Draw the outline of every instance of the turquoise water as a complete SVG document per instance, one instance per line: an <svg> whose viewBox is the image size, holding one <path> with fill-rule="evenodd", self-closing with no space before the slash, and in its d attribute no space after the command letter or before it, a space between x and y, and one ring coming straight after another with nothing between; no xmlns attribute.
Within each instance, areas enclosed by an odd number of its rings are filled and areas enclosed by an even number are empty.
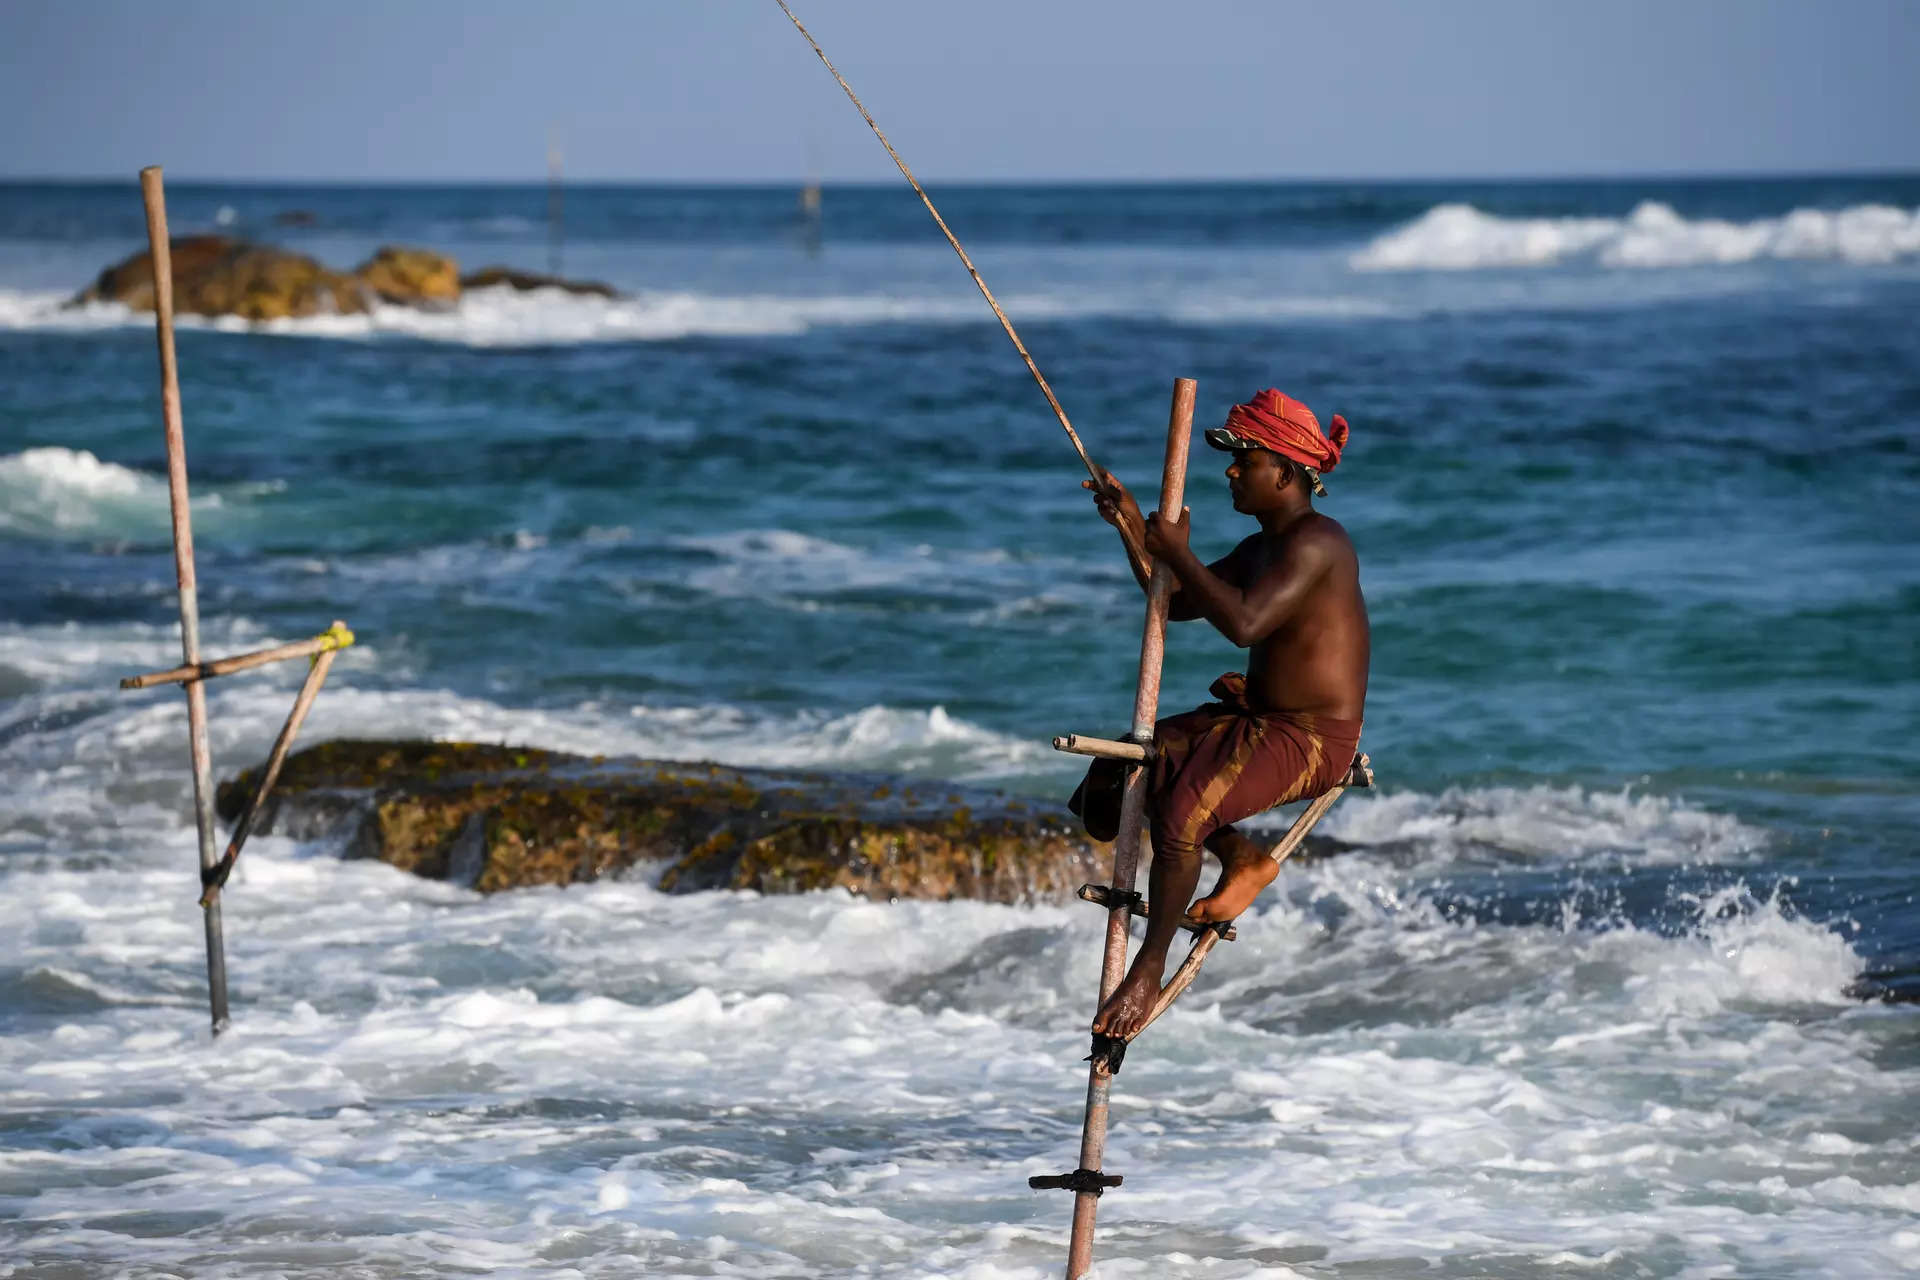
<svg viewBox="0 0 1920 1280"><path fill-rule="evenodd" d="M984 188L934 192L1097 457L1143 493L1157 470L1172 379L1199 380L1199 426L1268 384L1351 420L1354 437L1321 505L1353 533L1375 630L1366 737L1383 793L1342 804L1334 829L1370 848L1281 894L1269 924L1325 947L1368 940L1324 977L1264 987L1252 962L1222 1012L1266 1033L1359 1035L1383 1019L1464 1038L1441 1059L1477 1062L1480 1015L1536 1051L1595 1030L1582 1016L1535 1028L1525 973L1562 973L1602 1026L1649 1018L1679 1035L1840 1037L1879 1104L1853 1128L1787 1091L1785 1132L1848 1134L1825 1176L1892 1191L1824 1218L1782 1190L1777 1233L1721 1242L1748 1275L1871 1236L1913 1185L1914 1026L1898 1002L1920 994L1920 915L1911 886L1920 801L1920 177L1670 182ZM787 190L586 188L568 193L565 268L628 290L626 301L473 295L454 313L185 328L179 341L208 645L218 651L306 635L343 616L364 642L340 663L310 734L436 734L752 763L893 769L1061 796L1076 772L1042 745L1058 731L1113 731L1129 709L1141 606L1114 538L1091 512L1069 444L965 275L904 188L827 189L816 241ZM59 299L143 242L137 190L0 185L0 545L10 592L0 632L0 867L15 898L71 900L72 926L21 934L0 1009L28 1067L60 1074L66 1022L109 1043L194 1019L190 830L174 699L115 692L114 679L177 654L151 324L113 309L60 310ZM224 227L351 264L388 240L544 269L541 189L174 187L175 231ZM1002 936L999 953L926 955L923 985L885 1008L971 1011L1012 1042L1043 1027L1065 1054L1083 995L994 986L995 956L1057 957L1093 946L1080 915L944 905L876 927ZM373 875L267 840L261 884L233 908L241 1023L286 1025L349 1057L354 1031L298 1028L343 1013L247 948L276 928L243 904L291 877ZM541 942L523 960L423 959L413 978L478 999L584 999L619 986L548 989ZM1643 1185L1641 1209L1568 1196L1624 1242L1623 1266L1674 1275L1706 1256L1660 1245L1686 1218ZM257 758L285 707L285 673L215 692L220 767ZM1237 654L1198 623L1170 641L1165 706L1191 705ZM1189 486L1197 548L1219 552L1244 534L1212 452L1199 448ZM113 941L155 894L177 898L181 951L144 971ZM447 1016L369 958L352 1018ZM4 1203L49 1257L115 1258L118 1246L63 1238L31 1196ZM1442 1222L1450 1166L1413 1157L1414 1220ZM1424 990L1412 937L1453 939L1452 995ZM1772 1195L1758 1171L1680 1180L1718 1204ZM1744 1066L1709 1086L1702 1113L1738 1119L1755 1080ZM728 1002L761 989L720 966L666 985ZM1648 1016L1638 978L1602 981L1612 946L1629 948L1664 996ZM1020 1249L935 1225L930 1239L963 1263ZM506 1106L481 1079L389 1095L403 1113L425 1093ZM1428 1246L1368 1255L1359 1232L1324 1261L1474 1256ZM651 897L633 909L674 929L717 908ZM826 1257L787 1241L769 1274L834 1272ZM885 1137L821 1133L813 1145L906 1159ZM413 918L382 944L429 949L451 925ZM757 904L788 947L822 926ZM1077 1106L1067 1072L1017 1106ZM632 1155L671 1200L694 1175ZM549 928L543 897L491 936ZM1065 1218L1023 1198L981 1218ZM1064 1128L1034 1138L1048 1163L1071 1159ZM1648 1071L1689 1078L1653 1038ZM1838 1255L1840 1272L1877 1274L1872 1252ZM1232 1214L1202 1196L1168 1220ZM1845 1052L1807 1041L1773 1065ZM687 1241L724 1229L688 1208ZM1702 1152L1745 1140L1707 1124ZM314 227L274 227L288 209L314 211ZM1246 1256L1189 1239L1202 1259Z"/></svg>

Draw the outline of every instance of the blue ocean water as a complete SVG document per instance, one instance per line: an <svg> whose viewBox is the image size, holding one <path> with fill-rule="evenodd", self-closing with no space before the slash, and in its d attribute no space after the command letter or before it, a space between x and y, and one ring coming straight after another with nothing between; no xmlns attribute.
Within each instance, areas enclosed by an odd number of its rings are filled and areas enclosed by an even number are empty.
<svg viewBox="0 0 1920 1280"><path fill-rule="evenodd" d="M1368 849L1284 882L1219 999L1190 1017L1228 1042L1232 1075L1177 1074L1190 1048L1124 1082L1184 1101L1148 1128L1284 1148L1309 1112L1325 1141L1286 1232L1239 1205L1227 1156L1141 1136L1136 1162L1186 1168L1188 1198L1114 1204L1119 1256L1145 1269L1177 1239L1201 1275L1287 1264L1313 1275L1438 1259L1472 1274L1532 1275L1560 1247L1611 1274L1875 1274L1920 1254L1915 1085L1920 1083L1920 911L1913 894L1920 762L1920 176L1582 182L965 187L933 191L1097 457L1144 495L1157 471L1173 378L1198 379L1200 427L1268 384L1351 421L1354 437L1321 505L1353 533L1375 632L1366 738L1382 791L1341 803L1333 829ZM1023 1274L1051 1270L1062 1205L976 1190L979 1160L1071 1162L1073 1044L1092 990L1093 922L1066 910L661 898L641 883L484 902L272 840L231 908L243 1064L197 1044L191 832L177 699L113 688L177 654L151 321L63 299L144 241L131 183L0 186L0 775L0 869L19 931L0 955L0 1019L21 1084L0 1103L21 1150L120 1169L0 1183L0 1238L43 1264L117 1265L151 1242L108 1209L145 1195L162 1234L294 1275L322 1235L370 1273L441 1265L436 1232L499 1245L490 1268L598 1272L644 1256L670 1274ZM814 227L789 189L572 187L564 195L564 269L625 290L619 301L482 292L449 313L185 324L179 342L208 647L245 648L349 620L364 643L341 662L308 734L431 734L752 763L888 769L1062 795L1076 770L1042 746L1055 732L1115 730L1130 706L1141 602L1048 407L909 189L828 187ZM390 241L541 270L551 254L544 188L175 186L173 227L261 237L347 268ZM522 1121L546 1126L527 1167L460 1185L494 1227L437 1218L420 1151L385 1169L357 1115L430 1146L457 1114L468 1160L509 1166ZM787 1027L825 988L796 1052L818 1060L818 1108L777 1104L727 1046L744 1018ZM706 1257L706 1238L745 1239L720 1181L825 1214L874 1205L914 1228L852 1225L843 1257L825 1225ZM848 1118L875 1078L829 1052L841 1038L918 1036L955 1061L876 1105L872 1131ZM217 689L214 740L223 770L256 760L285 710L288 673ZM341 1198L340 1221L263 1191L253 1214L190 1190L195 1159L307 1179ZM569 1076L561 1064L629 1026L673 1106ZM251 1066L257 1159L172 1111ZM1199 623L1172 636L1164 706L1191 705L1237 653ZM1197 548L1220 552L1246 532L1204 445L1188 482ZM543 1027L551 1058L469 1037L411 1079L395 1045L450 1028ZM689 960L658 933L752 920L774 961ZM732 1147L717 1119L735 1099L788 1125L801 1154ZM1366 1117L1422 1088L1432 1109L1389 1158L1365 1143ZM1338 1217L1363 1169L1405 1210L1404 1231ZM1391 1097L1312 1091L1336 1062L1393 1080ZM1450 1114L1506 1124L1519 1106L1528 1136L1443 1141ZM361 903L365 931L311 932L330 900ZM968 1115L923 1114L914 1089L981 1095ZM668 1034L704 1065L646 1056ZM150 940L156 900L177 947ZM1702 1225L1703 1204L1750 1226Z"/></svg>

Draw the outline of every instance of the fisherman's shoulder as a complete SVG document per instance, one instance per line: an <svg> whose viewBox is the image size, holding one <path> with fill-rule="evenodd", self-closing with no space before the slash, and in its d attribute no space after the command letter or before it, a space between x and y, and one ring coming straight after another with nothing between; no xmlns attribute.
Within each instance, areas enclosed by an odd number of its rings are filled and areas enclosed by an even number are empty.
<svg viewBox="0 0 1920 1280"><path fill-rule="evenodd" d="M1267 550L1269 546L1268 535L1262 530L1257 529L1236 544L1228 554L1230 558L1241 559L1259 554Z"/></svg>
<svg viewBox="0 0 1920 1280"><path fill-rule="evenodd" d="M1336 518L1316 510L1303 524L1302 534L1345 549L1350 554L1353 550L1353 543L1347 530Z"/></svg>
<svg viewBox="0 0 1920 1280"><path fill-rule="evenodd" d="M1340 574L1357 572L1357 556L1347 530L1332 518L1314 511L1277 533L1258 535L1264 544L1260 555L1263 562L1274 570L1290 575L1301 574L1316 577L1329 573Z"/></svg>
<svg viewBox="0 0 1920 1280"><path fill-rule="evenodd" d="M1272 550L1281 550L1290 555L1310 555L1334 553L1353 555L1353 544L1345 528L1335 518L1313 510L1280 532L1273 534L1259 534L1254 537L1267 539Z"/></svg>

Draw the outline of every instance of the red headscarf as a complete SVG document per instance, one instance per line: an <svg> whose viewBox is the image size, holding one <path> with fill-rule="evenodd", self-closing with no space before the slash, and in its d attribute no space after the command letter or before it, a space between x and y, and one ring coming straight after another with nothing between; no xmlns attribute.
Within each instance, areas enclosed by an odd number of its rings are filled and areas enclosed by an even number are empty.
<svg viewBox="0 0 1920 1280"><path fill-rule="evenodd" d="M1337 465L1350 434L1346 419L1336 413L1330 421L1330 432L1323 436L1316 416L1304 404L1271 387L1258 393L1248 402L1231 408L1224 423L1229 432L1321 472L1330 471Z"/></svg>

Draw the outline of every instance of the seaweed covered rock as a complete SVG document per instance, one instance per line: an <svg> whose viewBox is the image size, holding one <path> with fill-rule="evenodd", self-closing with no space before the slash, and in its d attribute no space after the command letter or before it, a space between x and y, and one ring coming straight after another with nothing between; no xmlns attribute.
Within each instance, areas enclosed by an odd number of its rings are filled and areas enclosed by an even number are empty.
<svg viewBox="0 0 1920 1280"><path fill-rule="evenodd" d="M339 839L345 856L377 858L415 874L467 884L484 892L593 880L639 864L666 863L658 883L670 893L729 887L779 893L835 888L874 898L968 898L1013 903L1064 898L1082 883L1102 878L1107 848L1088 839L1064 810L976 788L872 776L738 769L708 764L577 756L526 748L460 743L340 740L320 744L291 755L256 829L307 839ZM221 783L217 807L227 822L235 819L256 784L255 770Z"/></svg>
<svg viewBox="0 0 1920 1280"><path fill-rule="evenodd" d="M193 236L170 240L175 309L178 313L211 316L232 315L255 321L328 314L353 314L367 311L367 289L353 277L334 272L306 255L222 236ZM76 304L103 301L118 302L138 312L155 310L152 255L144 250L108 268L71 301Z"/></svg>
<svg viewBox="0 0 1920 1280"><path fill-rule="evenodd" d="M458 302L462 289L462 280L455 259L428 250L389 245L378 249L373 256L355 270L355 276L383 300L390 303L427 307L446 307Z"/></svg>

